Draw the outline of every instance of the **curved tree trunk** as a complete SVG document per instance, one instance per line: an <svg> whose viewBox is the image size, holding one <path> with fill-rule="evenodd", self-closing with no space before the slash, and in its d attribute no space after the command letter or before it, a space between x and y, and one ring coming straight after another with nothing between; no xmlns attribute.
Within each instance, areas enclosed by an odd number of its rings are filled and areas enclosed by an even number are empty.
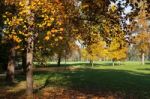
<svg viewBox="0 0 150 99"><path fill-rule="evenodd" d="M15 73L14 75L15 71L15 46L12 42L10 45L11 48L9 50L8 63L7 68L6 81L9 83L14 83L14 79Z"/></svg>

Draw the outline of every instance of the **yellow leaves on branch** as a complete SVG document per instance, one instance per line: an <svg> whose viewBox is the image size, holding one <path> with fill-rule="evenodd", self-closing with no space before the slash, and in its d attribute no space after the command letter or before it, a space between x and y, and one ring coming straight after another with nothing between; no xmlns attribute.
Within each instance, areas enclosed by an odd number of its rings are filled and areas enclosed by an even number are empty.
<svg viewBox="0 0 150 99"><path fill-rule="evenodd" d="M108 49L108 58L111 59L116 60L114 61L121 60L122 60L126 58L127 56L127 49L128 51L127 46L122 45L122 42L117 40L116 38L114 39L113 39Z"/></svg>
<svg viewBox="0 0 150 99"><path fill-rule="evenodd" d="M54 33L58 32L58 30L56 29L52 29L51 32Z"/></svg>
<svg viewBox="0 0 150 99"><path fill-rule="evenodd" d="M16 10L15 14L10 12L6 12L3 16L5 18L5 22L6 28L4 29L4 33L7 33L8 37L9 37L13 38L16 42L20 42L22 40L19 40L20 35L24 36L25 38L25 39L30 35L34 34L34 31L39 31L45 33L46 33L45 37L43 39L47 41L51 39L51 38L55 38L54 40L56 41L61 40L63 39L62 35L60 35L64 30L64 28L62 28L63 24L63 17L64 19L63 12L63 7L60 1L58 0L55 1L51 0L31 0L31 1L30 5L26 5L26 0L21 0L15 3L14 3L16 7L17 11ZM33 27L33 31L29 31L29 27L31 26ZM13 29L15 32L14 34L12 31ZM53 28L51 30L51 26L55 28ZM11 37L13 33L14 37ZM32 21L29 21L29 17L30 19ZM57 36L56 34L57 32ZM32 18L34 19L31 19ZM55 26L52 26L53 25Z"/></svg>
<svg viewBox="0 0 150 99"><path fill-rule="evenodd" d="M133 40L134 44L135 42L136 47L139 51L143 53L147 53L149 51L150 43L150 34L146 32L141 32L143 33L140 33L136 36L135 37Z"/></svg>
<svg viewBox="0 0 150 99"><path fill-rule="evenodd" d="M45 38L44 36L44 40L48 41L49 40L53 38L54 38L54 39L56 42L63 39L62 34L61 34L64 30L64 28L61 28L57 29L53 28L52 30L48 31L47 32Z"/></svg>
<svg viewBox="0 0 150 99"><path fill-rule="evenodd" d="M85 59L92 60L95 61L93 60L98 60L102 58L106 57L107 53L106 44L106 42L102 41L100 41L96 43L91 44L93 45L88 45L86 48L82 49L82 57Z"/></svg>
<svg viewBox="0 0 150 99"><path fill-rule="evenodd" d="M64 28L61 28L58 30L63 31L64 31Z"/></svg>
<svg viewBox="0 0 150 99"><path fill-rule="evenodd" d="M20 43L21 41L21 39L15 35L10 35L9 34L8 39L12 40L17 43Z"/></svg>
<svg viewBox="0 0 150 99"><path fill-rule="evenodd" d="M16 50L21 48L20 47L19 45L15 47Z"/></svg>
<svg viewBox="0 0 150 99"><path fill-rule="evenodd" d="M21 18L16 17L18 16L12 16L10 13L6 12L3 16L5 19L4 24L10 26L19 26L17 25L21 24L22 21L23 23L23 19Z"/></svg>
<svg viewBox="0 0 150 99"><path fill-rule="evenodd" d="M49 36L45 36L44 40L48 41L50 39Z"/></svg>
<svg viewBox="0 0 150 99"><path fill-rule="evenodd" d="M61 36L59 36L59 39L62 40L64 38Z"/></svg>

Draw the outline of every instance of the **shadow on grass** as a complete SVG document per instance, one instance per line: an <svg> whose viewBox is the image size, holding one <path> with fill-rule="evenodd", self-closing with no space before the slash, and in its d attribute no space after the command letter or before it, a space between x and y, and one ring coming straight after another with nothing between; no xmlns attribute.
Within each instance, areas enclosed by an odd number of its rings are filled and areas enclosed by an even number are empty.
<svg viewBox="0 0 150 99"><path fill-rule="evenodd" d="M116 94L119 96L124 97L122 98L115 98L118 99L150 99L150 75L148 74L144 74L136 72L125 70L101 69L97 69L85 68L87 69L82 69L74 71L55 72L43 71L35 71L34 73L34 77L35 81L38 81L42 79L45 79L42 86L35 90L35 92L36 92L46 87L52 86L61 87L59 88L64 87L73 90L75 90L81 93L87 94L89 93L95 95L101 93L101 95L106 95L111 92L112 94ZM25 76L23 75L18 75L17 78L20 81L25 80ZM8 96L13 93L7 92L7 88L5 91L5 92ZM19 93L19 95L23 93L23 91L19 91L21 92L17 92L17 96ZM5 96L1 95L1 97L3 97ZM16 95L15 94L15 93L12 94Z"/></svg>
<svg viewBox="0 0 150 99"><path fill-rule="evenodd" d="M0 87L15 87L20 81L24 81L25 79L25 75L18 73L20 74L15 74L15 79L14 83L9 83L11 82L6 81L6 75L0 76Z"/></svg>
<svg viewBox="0 0 150 99"><path fill-rule="evenodd" d="M98 92L102 92L106 93L111 92L115 93L118 92L122 94L125 98L122 99L129 99L128 97L132 96L136 97L131 99L150 99L150 75L147 75L129 71L121 70L109 70L85 69L80 69L82 70L74 71L71 72L71 71L59 73L55 73L45 72L44 71L40 72L35 72L35 76L36 75L41 78L45 76L42 75L49 75L46 86L52 86L63 87L67 87L67 88L79 91L82 93L88 93L97 94Z"/></svg>
<svg viewBox="0 0 150 99"><path fill-rule="evenodd" d="M150 62L147 62L144 64L149 65L150 65Z"/></svg>
<svg viewBox="0 0 150 99"><path fill-rule="evenodd" d="M25 97L24 93L25 95L25 90L21 90L18 92L11 92L7 89L0 89L0 94L1 92L0 97L0 99L24 99L26 98L22 98L20 97Z"/></svg>
<svg viewBox="0 0 150 99"><path fill-rule="evenodd" d="M5 81L5 77L1 77L0 80L0 99L18 99L19 97L24 95L25 94L25 90L23 89L24 90L14 91L9 91L11 90L15 87L17 87L19 83L20 82L17 82L13 84L11 84ZM20 75L19 78L21 77ZM24 99L23 97L22 99Z"/></svg>
<svg viewBox="0 0 150 99"><path fill-rule="evenodd" d="M148 71L150 71L150 68L139 68L136 70Z"/></svg>

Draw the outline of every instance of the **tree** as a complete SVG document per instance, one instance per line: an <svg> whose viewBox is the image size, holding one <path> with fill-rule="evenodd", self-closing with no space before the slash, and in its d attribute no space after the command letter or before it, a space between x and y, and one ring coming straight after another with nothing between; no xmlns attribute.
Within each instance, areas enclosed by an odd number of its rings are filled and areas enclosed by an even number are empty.
<svg viewBox="0 0 150 99"><path fill-rule="evenodd" d="M62 27L60 29L56 29L60 27L56 24L55 24L54 28L52 28L52 30L48 32L47 33L44 37L43 35L44 40L40 38L42 40L40 41L39 41L38 45L45 44L43 45L42 45L42 49L43 49L51 56L56 54L57 56L57 62L59 67L60 65L60 64L62 57L66 57L67 55L71 54L72 47L75 46L75 42L77 39L78 32L76 31L75 31L77 27L76 28L77 24L77 19L76 21L78 14L78 9L76 7L75 2L77 2L78 1L70 0L63 0L61 1L63 6L65 6L62 10L61 8L62 13L62 17L59 22L59 25L60 23Z"/></svg>
<svg viewBox="0 0 150 99"><path fill-rule="evenodd" d="M59 0L54 1L40 0L41 1L33 0L21 0L23 1L19 1L15 2L16 1L11 1L11 3L17 7L16 12L15 14L9 11L5 12L5 25L7 26L4 31L5 34L8 34L8 36L12 35L21 40L20 42L25 42L24 48L26 48L26 71L27 91L26 89L28 97L29 96L32 94L33 90L33 80L32 76L33 68L33 50L34 46L33 44L36 37L38 37L38 34L42 33L45 34L45 33L50 35L49 33L53 31L53 32L57 32L52 30L56 30L60 28L61 26L60 22L61 20L61 16L63 7L61 6L61 2L57 1ZM54 24L58 26L54 27Z"/></svg>
<svg viewBox="0 0 150 99"><path fill-rule="evenodd" d="M127 55L127 45L126 47L123 41L118 41L117 38L114 38L111 42L111 43L108 49L108 58L112 60L113 62L113 67L115 65L114 62L116 61L120 61L126 59Z"/></svg>
<svg viewBox="0 0 150 99"><path fill-rule="evenodd" d="M147 21L148 21L150 16L149 15L150 9L149 11L149 6L150 6L148 2L150 1L148 0L143 1L139 0L141 1L135 0L131 0L130 2L135 6L133 6L135 10L133 13L134 13L132 17L131 18L133 19L131 23L132 23L132 30L129 30L133 32L131 33L135 33L138 35L134 36L133 37L133 42L135 43L136 47L139 51L141 54L141 60L143 65L145 64L144 59L145 61L145 54L148 53L149 49L149 36L150 38L149 29L149 25Z"/></svg>
<svg viewBox="0 0 150 99"><path fill-rule="evenodd" d="M110 3L109 1L105 0L104 1L100 0L99 1L95 0L92 1L88 0L84 0L81 4L81 15L80 19L82 19L80 27L82 27L82 28L78 30L80 31L81 35L80 39L82 40L84 45L88 48L89 46L88 52L85 51L87 50L83 50L83 52L87 54L89 52L93 52L91 51L93 47L89 47L93 45L93 44L97 44L98 40L99 40L98 35L103 38L103 39L106 43L106 47L109 53L108 56L110 56L109 59L111 56L111 59L116 60L120 60L124 58L126 58L127 43L125 39L126 32L124 31L120 20L121 20L121 13L123 13L124 9L125 8L121 8L121 5L118 5L121 3L116 4L112 2ZM119 50L120 54L121 55L114 55L116 56L114 59L113 55L117 53ZM117 45L115 49L113 46L113 44ZM95 55L93 55L93 56L97 56ZM99 49L101 49L100 47ZM93 54L91 53L91 55ZM122 44L123 43L125 44Z"/></svg>
<svg viewBox="0 0 150 99"><path fill-rule="evenodd" d="M146 64L145 63L145 55L148 54L150 46L150 34L148 33L141 33L136 36L135 37L133 41L135 42L135 46L139 51L140 52L142 65Z"/></svg>
<svg viewBox="0 0 150 99"><path fill-rule="evenodd" d="M92 67L93 67L93 61L95 60L99 60L106 57L107 53L106 45L105 41L100 41L96 43L91 44L93 45L86 46L86 47L82 49L82 56L84 59L88 59L89 60Z"/></svg>
<svg viewBox="0 0 150 99"><path fill-rule="evenodd" d="M11 15L15 14L16 12L16 6L12 4L10 4L6 2L7 3L3 5L7 8L5 8L2 17L3 15L3 20L7 19L8 20L7 21L2 22L4 23L4 27L3 25L4 29L3 30L4 36L3 38L6 43L6 45L7 43L9 47L8 48L8 57L7 70L6 81L9 83L14 83L15 67L16 66L15 62L16 64L15 55L16 51L15 53L16 46L20 41L20 39L16 36L14 31L15 25L11 27L10 27L7 25L6 25L8 21L11 17ZM10 23L7 24L17 24L14 22ZM7 14L8 15L8 19L6 17L5 15ZM15 18L14 16L12 19ZM9 12L11 13L8 13Z"/></svg>

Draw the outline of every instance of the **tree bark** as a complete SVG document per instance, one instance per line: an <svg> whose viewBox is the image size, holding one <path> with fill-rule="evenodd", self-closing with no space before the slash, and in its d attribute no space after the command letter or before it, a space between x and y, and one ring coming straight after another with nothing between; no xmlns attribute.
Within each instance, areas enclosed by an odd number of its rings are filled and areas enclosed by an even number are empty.
<svg viewBox="0 0 150 99"><path fill-rule="evenodd" d="M27 49L26 56L26 68L27 66L26 71L26 83L27 87L26 90L27 96L31 96L33 92L33 42L32 37L29 37L27 43L27 47L26 51Z"/></svg>
<svg viewBox="0 0 150 99"><path fill-rule="evenodd" d="M27 99L29 96L29 98L31 97L32 99L33 89L33 45L34 41L33 34L31 34L27 39L26 54L26 89ZM34 29L32 26L34 19L33 15L32 17L33 13L30 11L32 10L27 8L30 6L31 2L31 0L26 0L26 8L28 9L26 9L28 12L27 19L28 23L27 21L28 25L28 29L27 32L31 32L32 31L33 33Z"/></svg>
<svg viewBox="0 0 150 99"><path fill-rule="evenodd" d="M145 65L145 55L146 54L142 53L142 65Z"/></svg>
<svg viewBox="0 0 150 99"><path fill-rule="evenodd" d="M9 50L8 63L7 68L6 81L9 83L14 83L14 77L15 73L14 75L15 71L15 46L12 42L10 45L11 48Z"/></svg>

